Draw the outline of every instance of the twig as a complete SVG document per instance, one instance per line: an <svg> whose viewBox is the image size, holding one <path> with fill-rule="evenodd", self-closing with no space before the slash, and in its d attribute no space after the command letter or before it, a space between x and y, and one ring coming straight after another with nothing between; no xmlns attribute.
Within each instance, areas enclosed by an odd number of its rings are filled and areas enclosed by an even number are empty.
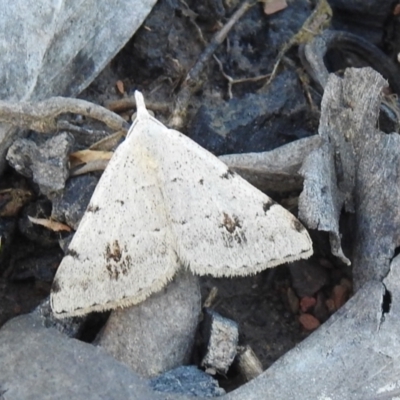
<svg viewBox="0 0 400 400"><path fill-rule="evenodd" d="M59 130L63 123L57 121L57 117L62 114L69 113L78 114L86 116L102 122L113 130L129 129L129 124L120 116L103 107L81 99L58 97L54 97L37 103L29 102L11 103L13 102L0 101L0 121L26 129L31 129L43 133Z"/></svg>
<svg viewBox="0 0 400 400"><path fill-rule="evenodd" d="M250 0L246 0L232 16L220 31L216 33L195 64L188 73L176 98L175 108L172 113L169 123L168 125L177 129L182 128L186 115L189 101L193 93L195 93L202 84L200 79L200 75L204 69L207 63L218 47L226 38L228 34L234 25L256 2Z"/></svg>
<svg viewBox="0 0 400 400"><path fill-rule="evenodd" d="M136 100L132 97L124 98L107 102L105 103L105 107L109 110L113 112L124 112L128 110L136 108ZM146 109L156 111L163 113L168 113L171 111L169 106L165 104L161 103L150 102L146 101Z"/></svg>
<svg viewBox="0 0 400 400"><path fill-rule="evenodd" d="M256 82L260 80L267 79L270 77L270 74L255 76L257 77L252 77L235 79L225 73L223 67L222 63L215 54L213 57L218 64L220 69L221 74L227 79L228 83L228 96L230 100L233 97L232 92L232 86L235 84L249 82Z"/></svg>
<svg viewBox="0 0 400 400"><path fill-rule="evenodd" d="M269 79L266 84L266 86L270 84L275 77L278 71L278 68L283 58L289 49L296 45L304 44L311 41L316 35L320 34L323 30L329 26L332 15L332 10L327 0L319 0L316 7L312 13L306 20L298 32L283 46L279 52Z"/></svg>

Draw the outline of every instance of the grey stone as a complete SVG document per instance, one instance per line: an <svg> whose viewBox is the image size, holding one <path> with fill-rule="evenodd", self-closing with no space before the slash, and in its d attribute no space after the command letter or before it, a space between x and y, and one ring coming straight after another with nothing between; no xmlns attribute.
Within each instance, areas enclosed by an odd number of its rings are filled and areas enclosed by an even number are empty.
<svg viewBox="0 0 400 400"><path fill-rule="evenodd" d="M159 398L149 388L147 381L137 376L127 367L115 360L104 352L101 348L69 338L52 328L45 328L39 320L33 315L25 315L13 319L4 325L0 331L0 392L5 400L56 400L77 399L150 400Z"/></svg>
<svg viewBox="0 0 400 400"><path fill-rule="evenodd" d="M163 374L150 380L150 386L156 391L160 392L185 394L189 396L200 397L198 396L207 397L215 397L225 394L225 390L219 387L218 381L217 381L207 374L195 366L182 366Z"/></svg>
<svg viewBox="0 0 400 400"><path fill-rule="evenodd" d="M34 182L38 184L41 192L47 196L51 196L52 193L61 191L65 187L65 182L69 175L68 162L68 156L71 150L73 143L73 137L67 133L62 133L51 138L41 145L38 145L33 141L26 139L19 139L14 142L9 149L7 155L7 159L9 163L16 171L25 176L33 179Z"/></svg>
<svg viewBox="0 0 400 400"><path fill-rule="evenodd" d="M76 317L60 319L55 318L50 305L50 298L48 297L37 307L31 313L34 318L41 322L44 327L49 328L54 328L60 332L71 338L76 338L80 334L82 326L86 319L85 317Z"/></svg>
<svg viewBox="0 0 400 400"><path fill-rule="evenodd" d="M54 95L75 96L85 89L132 36L142 23L157 0L134 0L110 2L106 0L70 1L24 0L3 3L0 18L0 37L13 39L0 41L0 98L4 100L41 100ZM0 124L0 172L4 167L4 156L16 133L16 129L6 124Z"/></svg>
<svg viewBox="0 0 400 400"><path fill-rule="evenodd" d="M291 276L292 281L292 285L296 293L299 297L312 296L320 290L324 285L328 283L328 275L324 267L319 264L313 258L304 262L300 260L289 264L289 269Z"/></svg>
<svg viewBox="0 0 400 400"><path fill-rule="evenodd" d="M223 317L216 312L209 309L206 309L204 313L204 318L202 330L206 345L206 353L201 363L202 366L211 370L222 374L226 374L236 355L239 335L238 330L238 324L234 321Z"/></svg>
<svg viewBox="0 0 400 400"><path fill-rule="evenodd" d="M99 178L89 175L83 175L71 178L66 183L64 191L52 197L52 202L53 206L52 211L52 216L55 220L64 221L76 231L90 200Z"/></svg>
<svg viewBox="0 0 400 400"><path fill-rule="evenodd" d="M98 344L117 359L127 364L136 372L145 377L152 377L189 362L201 307L201 299L198 278L194 276L188 271L181 271L165 288L138 305L113 311L107 323L98 340Z"/></svg>

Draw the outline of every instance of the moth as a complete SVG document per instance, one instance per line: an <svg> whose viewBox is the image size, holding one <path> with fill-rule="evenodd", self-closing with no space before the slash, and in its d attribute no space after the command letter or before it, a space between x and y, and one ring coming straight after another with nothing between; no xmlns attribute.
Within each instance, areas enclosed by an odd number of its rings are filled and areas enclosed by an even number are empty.
<svg viewBox="0 0 400 400"><path fill-rule="evenodd" d="M179 132L167 128L147 112L142 94L136 91L137 116L128 133L126 140L118 147L97 186L84 216L58 269L52 286L51 305L56 317L74 316L137 304L164 287L182 266L199 275L207 274L217 277L245 276L285 263L308 257L312 254L312 242L306 229L293 215L232 171L215 156Z"/></svg>

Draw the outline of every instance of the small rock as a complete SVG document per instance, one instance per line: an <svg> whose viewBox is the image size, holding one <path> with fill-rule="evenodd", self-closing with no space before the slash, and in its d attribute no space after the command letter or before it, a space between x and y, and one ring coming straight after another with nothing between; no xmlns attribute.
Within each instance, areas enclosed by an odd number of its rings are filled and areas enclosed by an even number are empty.
<svg viewBox="0 0 400 400"><path fill-rule="evenodd" d="M300 308L303 313L307 312L308 311L316 305L316 299L313 297L306 296L300 299Z"/></svg>
<svg viewBox="0 0 400 400"><path fill-rule="evenodd" d="M8 150L6 158L10 165L19 173L29 178L33 178L33 181L39 185L40 190L44 195L48 196L55 192L61 191L65 187L65 182L69 175L68 164L68 155L70 152L74 141L73 136L67 133L62 133L51 138L41 145L38 145L33 141L26 139L17 139Z"/></svg>
<svg viewBox="0 0 400 400"><path fill-rule="evenodd" d="M41 319L38 315L30 314L15 318L7 322L0 330L0 391L5 399L20 400L66 399L85 400L103 399L124 400L151 400L160 398L150 388L147 381L139 377L126 366L112 358L98 347L74 339L70 339L53 328L44 328Z"/></svg>
<svg viewBox="0 0 400 400"><path fill-rule="evenodd" d="M328 277L325 269L312 258L308 260L302 260L289 264L289 269L291 274L292 282L293 287L296 293L300 298L306 296L312 296L322 288L327 282Z"/></svg>
<svg viewBox="0 0 400 400"><path fill-rule="evenodd" d="M206 368L222 374L226 374L236 355L239 335L238 332L238 324L234 321L223 317L214 311L205 308L202 330L206 345L206 353L201 363L202 366Z"/></svg>
<svg viewBox="0 0 400 400"><path fill-rule="evenodd" d="M216 380L206 373L200 370L195 366L182 366L167 372L150 380L150 386L156 391L161 392L186 394L195 397L214 397L223 395L225 393L224 389L220 388Z"/></svg>
<svg viewBox="0 0 400 400"><path fill-rule="evenodd" d="M326 300L325 304L327 308L329 313L332 314L336 311L336 309L334 301L335 300L331 299L332 298Z"/></svg>
<svg viewBox="0 0 400 400"><path fill-rule="evenodd" d="M53 281L57 268L63 257L62 251L58 248L54 248L44 252L38 254L38 255L30 253L25 256L18 254L19 257L12 257L10 264L9 281L22 281L32 279L39 281L51 283Z"/></svg>
<svg viewBox="0 0 400 400"><path fill-rule="evenodd" d="M64 191L53 196L51 200L53 205L52 212L52 218L59 221L64 221L76 231L85 211L95 188L98 182L98 178L90 175L84 175L72 178L67 181Z"/></svg>
<svg viewBox="0 0 400 400"><path fill-rule="evenodd" d="M294 314L297 314L299 309L299 300L294 291L290 286L287 290L287 298L291 312Z"/></svg>
<svg viewBox="0 0 400 400"><path fill-rule="evenodd" d="M0 244L0 272L3 272L7 263L3 262L8 259L10 252L12 248L12 243L16 230L17 224L15 219L13 218L8 219L4 218L0 218L0 239L1 237Z"/></svg>
<svg viewBox="0 0 400 400"><path fill-rule="evenodd" d="M50 219L51 209L51 203L46 199L42 198L27 205L24 209L18 221L18 226L21 233L31 241L38 245L48 248L58 245L58 241L60 237L60 234L52 231L44 227L31 222L28 217L41 218Z"/></svg>
<svg viewBox="0 0 400 400"><path fill-rule="evenodd" d="M313 312L313 314L319 321L324 322L328 319L330 314L327 308L326 303L326 298L320 291L317 295L316 303Z"/></svg>
<svg viewBox="0 0 400 400"><path fill-rule="evenodd" d="M48 297L37 307L32 311L31 315L35 318L41 321L42 325L47 328L55 328L60 332L71 338L76 338L80 334L83 324L85 320L85 317L78 317L59 319L55 318L51 309L50 302L50 298Z"/></svg>
<svg viewBox="0 0 400 400"><path fill-rule="evenodd" d="M346 302L349 298L350 293L349 288L347 285L343 285L339 284L341 285L336 285L333 289L332 294L332 298L335 306L335 310L337 310L341 308Z"/></svg>
<svg viewBox="0 0 400 400"><path fill-rule="evenodd" d="M312 315L307 313L300 315L299 320L300 324L304 327L303 328L309 331L311 331L317 329L321 324L319 320Z"/></svg>
<svg viewBox="0 0 400 400"><path fill-rule="evenodd" d="M137 373L145 377L153 377L189 362L201 308L201 298L198 278L187 271L181 271L164 289L150 297L140 304L123 309L114 310L103 330L99 335L97 342L105 351L120 361L128 365Z"/></svg>

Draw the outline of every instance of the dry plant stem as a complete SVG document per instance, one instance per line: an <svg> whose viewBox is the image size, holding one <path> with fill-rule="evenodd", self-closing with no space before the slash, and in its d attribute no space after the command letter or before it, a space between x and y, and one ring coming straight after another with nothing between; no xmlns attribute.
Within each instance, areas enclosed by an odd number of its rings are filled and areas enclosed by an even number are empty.
<svg viewBox="0 0 400 400"><path fill-rule="evenodd" d="M270 74L262 75L254 77L235 79L234 79L225 73L223 67L222 63L218 58L218 57L214 55L213 57L218 64L220 69L221 74L227 79L228 83L228 96L230 100L233 96L232 91L232 86L235 84L249 82L256 82L260 80L269 78Z"/></svg>
<svg viewBox="0 0 400 400"><path fill-rule="evenodd" d="M332 15L332 11L327 0L319 0L317 5L312 14L308 17L299 31L283 46L279 52L269 79L265 85L269 85L276 75L280 64L287 51L294 46L310 42L311 40L329 26Z"/></svg>
<svg viewBox="0 0 400 400"><path fill-rule="evenodd" d="M43 133L48 133L57 130L61 127L57 121L57 117L62 114L69 113L78 114L95 119L102 122L110 128L114 130L128 129L129 125L123 118L101 106L81 99L58 97L54 97L43 101L37 102L22 102L16 103L0 101L0 121L26 129L31 129Z"/></svg>
<svg viewBox="0 0 400 400"><path fill-rule="evenodd" d="M136 108L136 102L134 97L129 97L125 98L106 102L105 107L110 111L118 113L127 111ZM156 111L163 113L168 113L171 111L169 106L165 104L161 103L150 102L146 102L146 106L149 110Z"/></svg>
<svg viewBox="0 0 400 400"><path fill-rule="evenodd" d="M212 56L218 47L226 38L228 34L236 22L256 3L252 1L247 0L238 9L220 31L216 33L195 64L188 73L178 94L173 112L168 125L175 129L182 128L186 116L188 103L192 95L203 83L200 78L201 73Z"/></svg>
<svg viewBox="0 0 400 400"><path fill-rule="evenodd" d="M71 170L70 175L71 176L77 176L97 171L104 171L107 166L109 162L109 160L95 160L88 162L88 163L78 167L75 169Z"/></svg>

